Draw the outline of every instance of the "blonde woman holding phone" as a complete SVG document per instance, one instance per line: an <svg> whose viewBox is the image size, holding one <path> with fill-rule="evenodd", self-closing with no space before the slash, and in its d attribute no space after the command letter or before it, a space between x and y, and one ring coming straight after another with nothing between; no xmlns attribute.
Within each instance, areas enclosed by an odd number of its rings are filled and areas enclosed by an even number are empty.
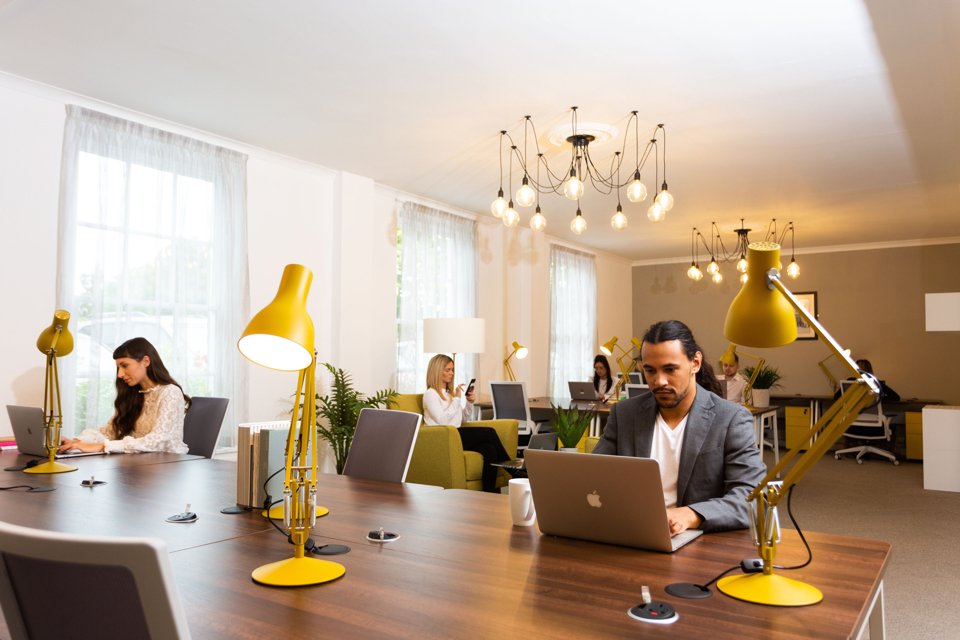
<svg viewBox="0 0 960 640"><path fill-rule="evenodd" d="M470 419L473 413L475 397L475 391L472 383L468 386L461 384L454 387L453 382L455 373L454 362L449 356L438 354L430 360L427 370L427 389L423 395L424 423L428 425L451 425L458 429L464 450L480 453L483 458L482 483L484 491L497 493L496 482L499 469L491 465L512 459L503 446L495 429L488 427L461 427L463 421Z"/></svg>

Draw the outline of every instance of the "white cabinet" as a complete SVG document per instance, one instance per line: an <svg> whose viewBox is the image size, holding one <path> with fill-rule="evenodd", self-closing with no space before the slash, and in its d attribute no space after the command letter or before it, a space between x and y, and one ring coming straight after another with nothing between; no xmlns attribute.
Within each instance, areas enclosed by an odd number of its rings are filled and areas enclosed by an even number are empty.
<svg viewBox="0 0 960 640"><path fill-rule="evenodd" d="M923 434L923 465L924 489L960 492L960 407L931 405L923 408L922 414Z"/></svg>

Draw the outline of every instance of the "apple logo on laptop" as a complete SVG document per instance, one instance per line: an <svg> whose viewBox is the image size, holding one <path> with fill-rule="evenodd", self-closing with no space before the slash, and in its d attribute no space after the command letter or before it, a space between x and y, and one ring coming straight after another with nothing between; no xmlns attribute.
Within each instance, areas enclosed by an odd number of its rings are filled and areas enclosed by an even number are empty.
<svg viewBox="0 0 960 640"><path fill-rule="evenodd" d="M596 508L600 508L602 505L600 497L596 490L586 496L586 500L590 506Z"/></svg>

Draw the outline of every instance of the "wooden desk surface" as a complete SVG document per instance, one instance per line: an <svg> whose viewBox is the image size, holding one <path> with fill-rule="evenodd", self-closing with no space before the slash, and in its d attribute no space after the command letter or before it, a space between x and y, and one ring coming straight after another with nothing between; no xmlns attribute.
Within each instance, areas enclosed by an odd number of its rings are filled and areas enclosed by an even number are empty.
<svg viewBox="0 0 960 640"><path fill-rule="evenodd" d="M507 496L324 476L320 483L320 502L331 509L312 533L317 542L341 542L353 547L350 554L331 558L347 567L346 576L330 584L291 589L266 587L253 583L249 573L259 565L291 556L292 546L256 514L222 515L217 510L234 499L235 466L230 462L198 461L186 463L116 467L102 472L109 484L92 490L79 487L80 476L45 494L0 492L0 512L5 520L54 530L117 535L154 535L167 541L177 582L194 638L260 638L295 629L310 629L324 637L364 638L368 637L471 638L513 635L529 638L576 638L605 636L744 637L847 637L863 620L886 567L891 547L884 542L810 533L815 562L789 575L809 582L824 591L824 602L808 608L775 608L739 602L717 593L705 600L683 601L664 594L665 585L680 581L704 582L755 551L746 531L706 535L674 554L654 553L540 535L536 527L512 527ZM669 627L646 625L628 618L626 610L639 602L643 584L649 585L654 597L676 605L681 619ZM794 565L803 559L804 550L792 531L785 531L778 562ZM168 524L163 518L182 509L187 499L201 518L194 524ZM398 541L383 546L365 540L367 532L382 527L400 534Z"/></svg>

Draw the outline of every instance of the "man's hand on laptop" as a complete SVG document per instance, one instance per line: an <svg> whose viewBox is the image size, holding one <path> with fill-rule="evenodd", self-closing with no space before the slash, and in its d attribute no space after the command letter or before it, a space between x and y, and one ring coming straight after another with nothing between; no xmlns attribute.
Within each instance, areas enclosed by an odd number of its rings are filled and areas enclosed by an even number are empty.
<svg viewBox="0 0 960 640"><path fill-rule="evenodd" d="M689 507L681 507L679 508L667 508L667 516L671 535L676 535L688 529L698 529L702 523L702 519L694 510Z"/></svg>

